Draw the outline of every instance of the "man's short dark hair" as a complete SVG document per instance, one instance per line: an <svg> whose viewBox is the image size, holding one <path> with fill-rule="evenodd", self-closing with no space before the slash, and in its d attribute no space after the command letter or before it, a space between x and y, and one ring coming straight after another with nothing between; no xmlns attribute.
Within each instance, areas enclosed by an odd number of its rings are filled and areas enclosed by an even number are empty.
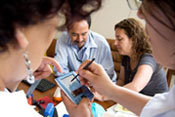
<svg viewBox="0 0 175 117"><path fill-rule="evenodd" d="M69 31L73 26L74 23L82 20L86 20L88 24L89 29L90 29L91 23L91 17L89 16L85 17L73 17L72 19L67 26L67 30Z"/></svg>

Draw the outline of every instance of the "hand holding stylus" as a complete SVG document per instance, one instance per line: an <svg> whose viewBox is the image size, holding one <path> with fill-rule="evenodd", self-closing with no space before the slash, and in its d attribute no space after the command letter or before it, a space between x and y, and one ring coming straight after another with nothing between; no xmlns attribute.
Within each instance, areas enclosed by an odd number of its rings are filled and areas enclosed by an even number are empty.
<svg viewBox="0 0 175 117"><path fill-rule="evenodd" d="M90 64L91 66L92 62L96 59L94 58L87 64L85 64L87 65L83 67L83 69L87 69ZM79 77L79 74L77 74L71 81L71 82L77 78L78 75Z"/></svg>

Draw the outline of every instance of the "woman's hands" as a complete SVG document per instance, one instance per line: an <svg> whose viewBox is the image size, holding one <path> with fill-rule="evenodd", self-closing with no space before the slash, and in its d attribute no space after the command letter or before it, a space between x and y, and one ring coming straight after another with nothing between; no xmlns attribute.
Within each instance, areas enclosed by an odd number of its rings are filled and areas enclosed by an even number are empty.
<svg viewBox="0 0 175 117"><path fill-rule="evenodd" d="M52 72L52 70L50 66L50 65L54 65L59 72L62 72L61 68L59 64L54 58L48 57L45 56L42 61L39 67L34 73L35 78L38 79L45 78L49 76Z"/></svg>
<svg viewBox="0 0 175 117"><path fill-rule="evenodd" d="M108 95L109 92L109 95L112 89L112 86L116 85L113 83L112 82L105 71L104 70L102 66L98 64L94 63L93 63L89 66L87 70L84 70L83 68L86 64L90 62L90 60L86 60L86 61L82 63L78 71L79 75L80 81L83 85L88 85L92 86L95 90L96 91L104 95ZM91 103L89 99L87 98L83 98L80 103L79 105L75 105L72 101L71 102L68 98L63 92L61 92L62 98L67 110L71 117L88 117L92 116L91 107Z"/></svg>
<svg viewBox="0 0 175 117"><path fill-rule="evenodd" d="M112 87L116 84L112 83L112 82L105 71L101 65L97 64L94 62L89 66L87 70L83 69L83 68L86 64L90 62L90 60L86 60L86 61L82 63L78 71L80 80L83 85L88 85L92 86L95 90L96 91L106 96L110 96L110 91L111 93Z"/></svg>
<svg viewBox="0 0 175 117"><path fill-rule="evenodd" d="M88 98L84 98L81 100L79 105L74 104L71 100L69 100L67 96L61 91L61 93L62 99L70 116L73 117L94 117L92 116L91 107L91 103L89 99Z"/></svg>

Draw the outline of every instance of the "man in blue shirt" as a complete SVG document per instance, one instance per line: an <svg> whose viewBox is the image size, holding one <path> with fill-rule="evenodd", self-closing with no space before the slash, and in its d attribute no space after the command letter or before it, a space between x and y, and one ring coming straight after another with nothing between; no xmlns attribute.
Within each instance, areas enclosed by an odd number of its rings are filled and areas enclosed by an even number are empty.
<svg viewBox="0 0 175 117"><path fill-rule="evenodd" d="M113 82L116 82L116 73L115 71L110 48L108 43L105 38L101 35L96 33L89 30L91 22L91 21L90 17L86 18L75 18L71 20L74 21L70 23L67 27L67 31L63 32L61 36L57 41L55 51L55 57L54 57L60 64L62 68L63 73L61 73L61 74L54 69L55 75L55 76L59 76L65 73L78 70L78 69L82 62L88 59L93 60L91 59L95 58L95 62L102 65L107 73L110 77Z"/></svg>

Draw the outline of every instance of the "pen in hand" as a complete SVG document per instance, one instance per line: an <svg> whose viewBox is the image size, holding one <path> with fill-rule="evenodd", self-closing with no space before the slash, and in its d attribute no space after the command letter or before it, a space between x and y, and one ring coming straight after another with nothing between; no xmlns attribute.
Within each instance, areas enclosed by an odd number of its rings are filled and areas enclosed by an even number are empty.
<svg viewBox="0 0 175 117"><path fill-rule="evenodd" d="M92 65L92 63L95 59L94 57L90 62L83 67L83 69L87 69L88 68L91 63ZM78 75L79 77L79 74L77 74L71 81L71 82L77 78Z"/></svg>

